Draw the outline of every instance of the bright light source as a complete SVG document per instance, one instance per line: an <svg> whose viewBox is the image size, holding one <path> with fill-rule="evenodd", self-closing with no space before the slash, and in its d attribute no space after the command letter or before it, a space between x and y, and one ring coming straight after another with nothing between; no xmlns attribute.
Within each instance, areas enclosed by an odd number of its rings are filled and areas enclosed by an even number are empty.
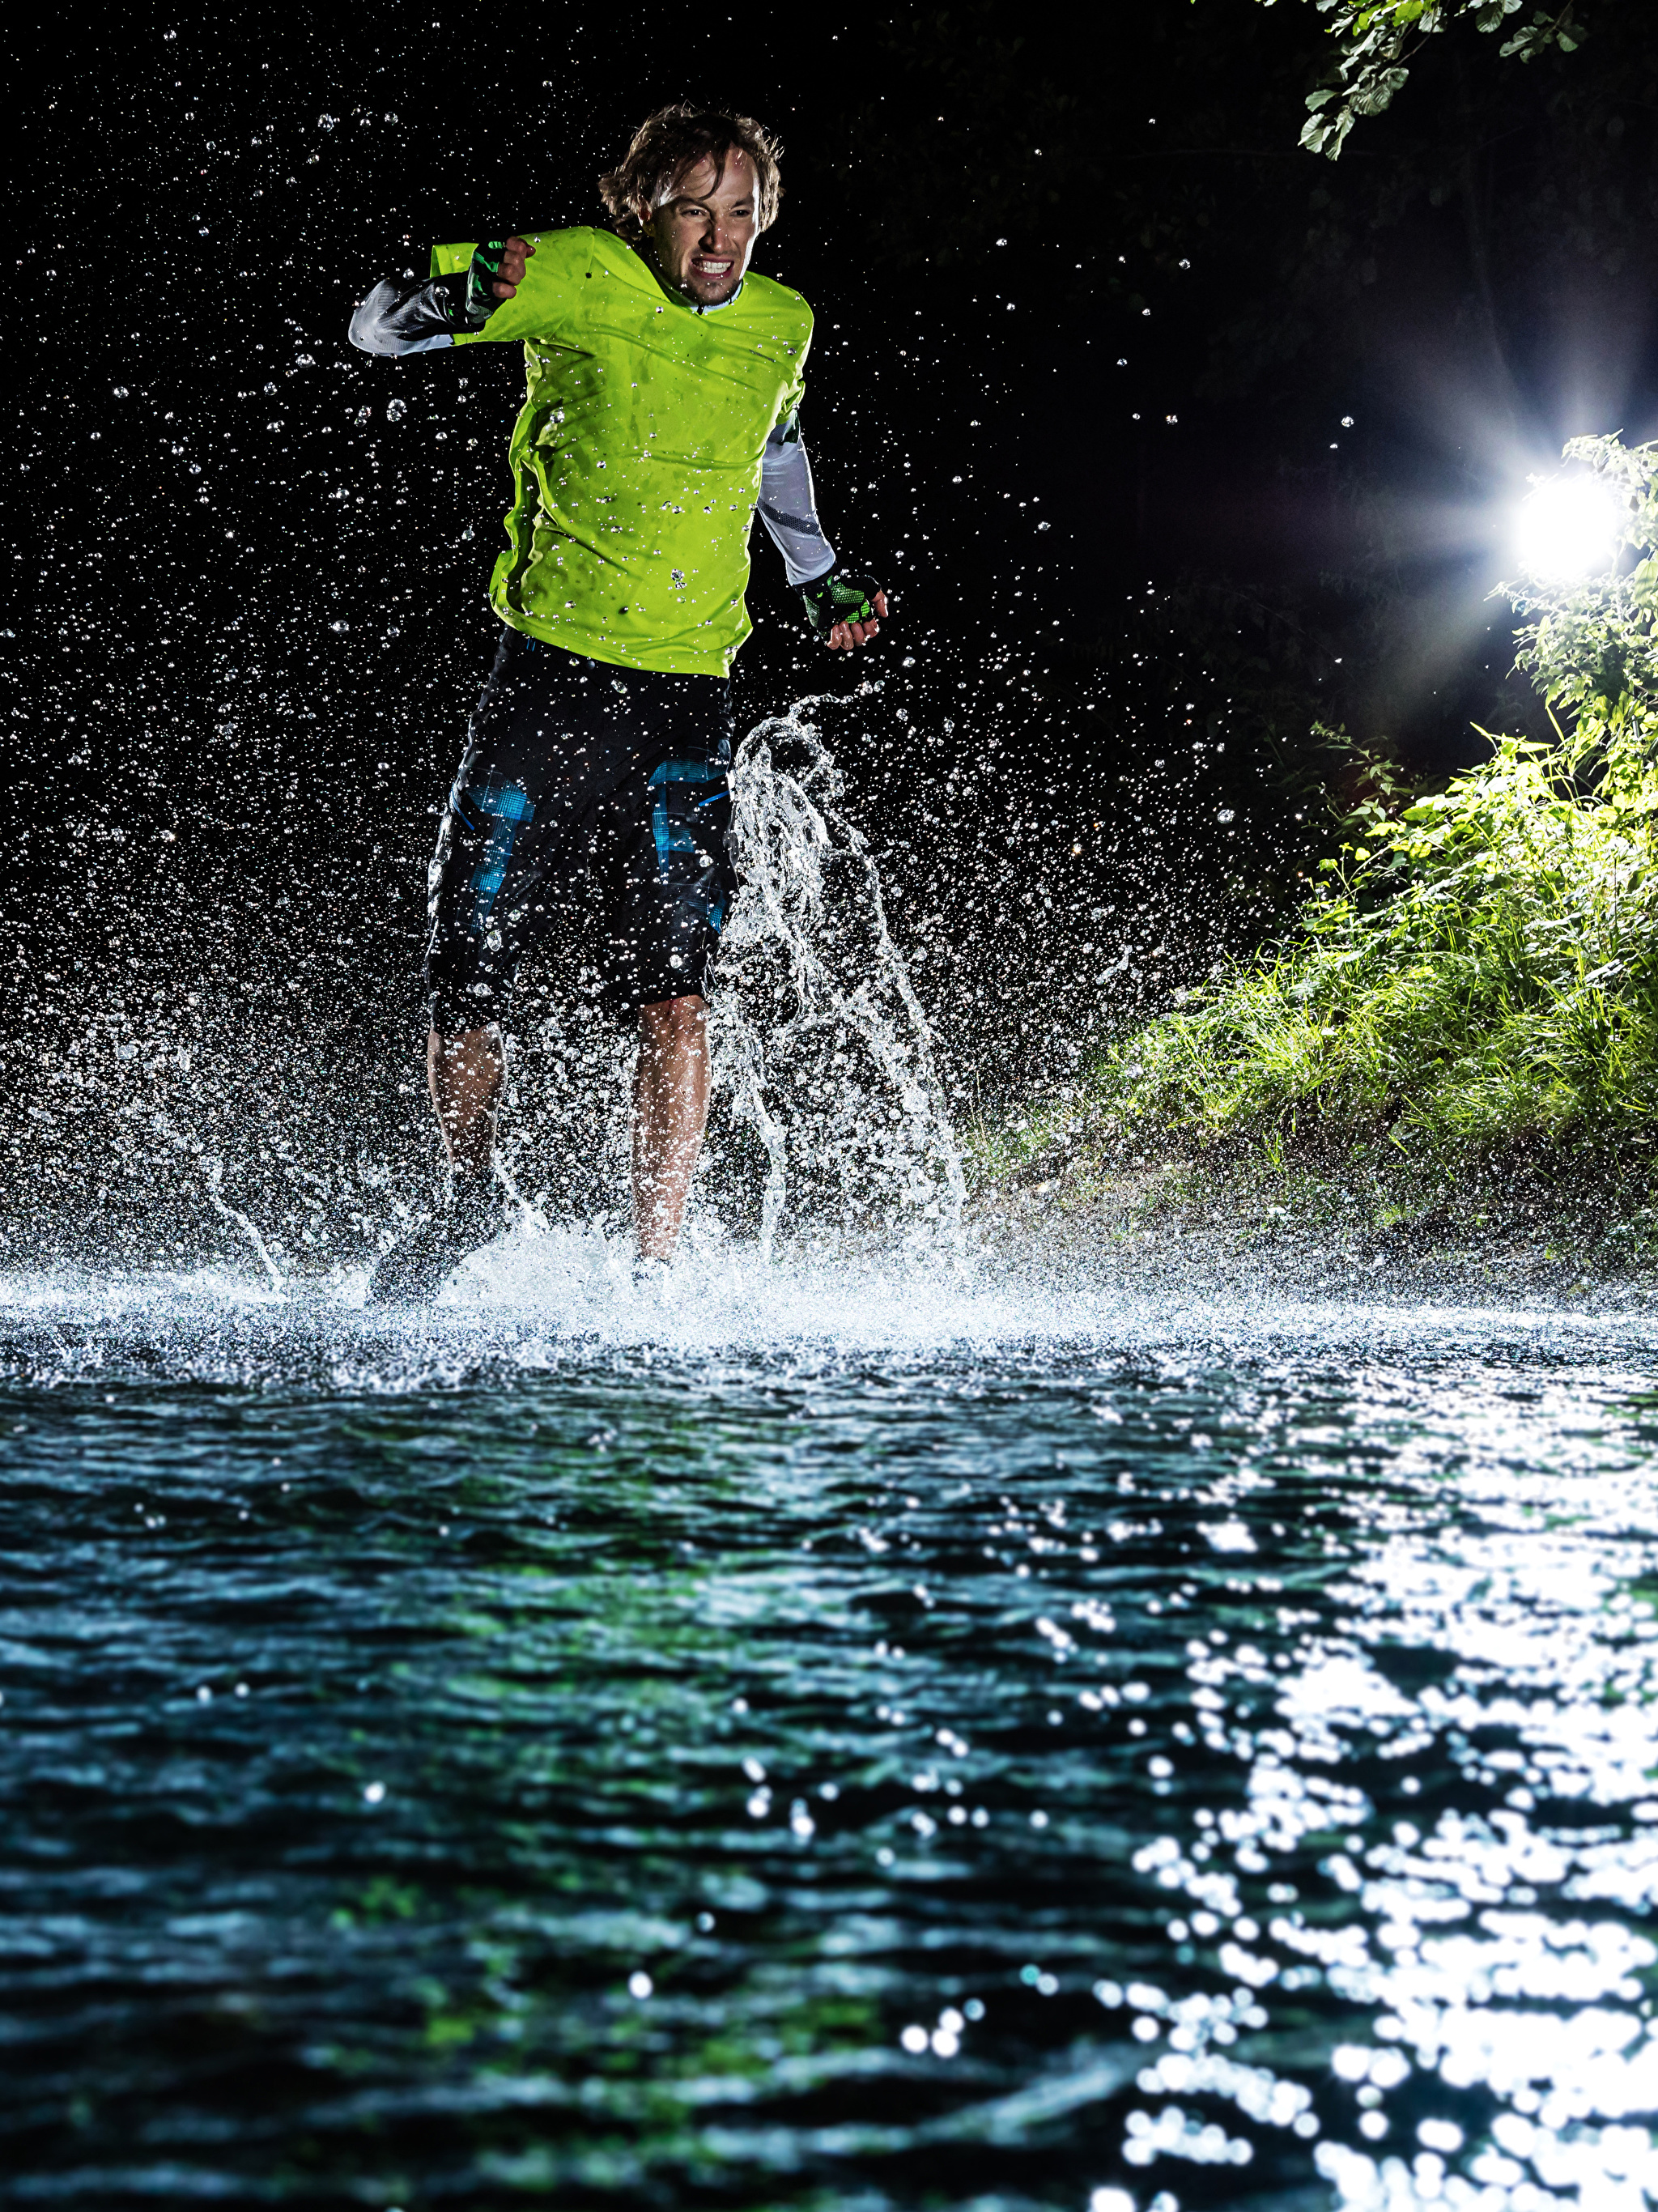
<svg viewBox="0 0 1658 2212"><path fill-rule="evenodd" d="M1625 517L1623 505L1611 487L1597 477L1583 474L1555 477L1540 482L1517 510L1515 548L1522 568L1535 576L1560 580L1576 580L1610 570L1623 538Z"/></svg>

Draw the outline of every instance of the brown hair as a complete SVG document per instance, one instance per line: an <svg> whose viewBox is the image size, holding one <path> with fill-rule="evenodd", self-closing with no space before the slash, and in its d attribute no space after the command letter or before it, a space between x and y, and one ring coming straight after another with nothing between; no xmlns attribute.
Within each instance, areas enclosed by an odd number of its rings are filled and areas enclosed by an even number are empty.
<svg viewBox="0 0 1658 2212"><path fill-rule="evenodd" d="M720 176L732 151L745 153L755 169L757 223L762 231L774 222L782 190L779 174L780 143L755 118L681 102L656 110L638 129L621 164L598 179L598 190L616 229L629 240L637 240L645 230L637 211L641 202L651 207L689 172L710 158Z"/></svg>

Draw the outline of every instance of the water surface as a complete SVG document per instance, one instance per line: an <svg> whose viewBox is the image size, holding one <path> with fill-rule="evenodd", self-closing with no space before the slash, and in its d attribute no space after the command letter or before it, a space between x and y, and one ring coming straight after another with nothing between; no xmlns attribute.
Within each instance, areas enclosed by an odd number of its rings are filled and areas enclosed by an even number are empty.
<svg viewBox="0 0 1658 2212"><path fill-rule="evenodd" d="M506 1258L419 1323L354 1311L349 1286L285 1297L222 1278L9 1278L0 1290L3 1857L3 2203L87 2205L926 2207L1579 2207L1629 2212L1658 2196L1652 1899L1658 1880L1654 1322L1539 1313L1181 1300L862 1265L769 1270L706 1254L669 1300L629 1292L614 1252L576 1238Z"/></svg>

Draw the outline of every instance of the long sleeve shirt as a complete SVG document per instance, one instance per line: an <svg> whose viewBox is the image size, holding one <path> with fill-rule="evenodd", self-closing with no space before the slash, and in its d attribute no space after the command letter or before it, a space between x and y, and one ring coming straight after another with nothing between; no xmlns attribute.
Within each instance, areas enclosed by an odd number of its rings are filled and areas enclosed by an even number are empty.
<svg viewBox="0 0 1658 2212"><path fill-rule="evenodd" d="M531 634L623 665L723 671L750 628L742 599L749 521L756 512L782 556L788 581L798 586L824 574L836 557L818 520L811 466L799 430L800 371L810 339L811 313L796 293L750 273L730 301L702 309L667 291L647 263L609 233L582 230L542 234L519 291L475 331L464 321L466 247L437 248L432 276L381 282L355 312L350 341L366 353L393 356L495 339L524 342L530 391L511 445L517 496L507 525L512 548L497 566L490 595L503 619Z"/></svg>

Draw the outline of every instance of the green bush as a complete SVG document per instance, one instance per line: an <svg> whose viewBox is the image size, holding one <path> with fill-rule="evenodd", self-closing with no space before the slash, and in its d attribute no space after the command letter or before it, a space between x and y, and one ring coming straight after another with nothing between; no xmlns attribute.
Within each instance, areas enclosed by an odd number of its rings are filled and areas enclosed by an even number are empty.
<svg viewBox="0 0 1658 2212"><path fill-rule="evenodd" d="M1566 589L1533 576L1502 590L1529 619L1519 656L1552 711L1557 743L1493 738L1491 760L1436 794L1412 798L1385 769L1376 772L1376 794L1346 819L1347 842L1284 945L1264 964L1242 966L1098 1057L1086 1086L1084 1123L1117 1156L1146 1155L1152 1146L1189 1152L1241 1140L1275 1162L1367 1145L1450 1166L1479 1154L1563 1144L1627 1153L1658 1129L1658 449L1600 438L1573 441L1564 459L1612 489L1625 514L1625 544L1612 573ZM1075 1103L1035 1118L1017 1152L1048 1147L1064 1127L1081 1134Z"/></svg>

